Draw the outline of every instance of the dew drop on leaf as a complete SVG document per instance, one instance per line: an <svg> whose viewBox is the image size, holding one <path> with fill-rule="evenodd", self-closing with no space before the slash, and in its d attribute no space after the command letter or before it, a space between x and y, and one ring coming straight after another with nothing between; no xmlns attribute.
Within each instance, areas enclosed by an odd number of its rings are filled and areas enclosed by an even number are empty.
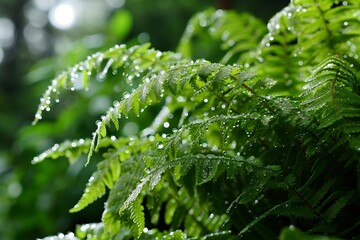
<svg viewBox="0 0 360 240"><path fill-rule="evenodd" d="M170 125L169 122L164 122L163 126L165 127L163 128L169 128Z"/></svg>
<svg viewBox="0 0 360 240"><path fill-rule="evenodd" d="M128 99L130 96L131 95L127 92L124 92L123 97L124 99Z"/></svg>

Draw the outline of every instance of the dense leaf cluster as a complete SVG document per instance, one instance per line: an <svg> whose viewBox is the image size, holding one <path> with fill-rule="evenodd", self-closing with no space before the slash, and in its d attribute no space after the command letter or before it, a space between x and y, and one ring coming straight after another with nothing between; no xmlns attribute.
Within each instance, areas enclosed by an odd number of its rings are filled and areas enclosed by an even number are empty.
<svg viewBox="0 0 360 240"><path fill-rule="evenodd" d="M114 85L122 83L123 93L97 122L92 138L59 144L35 158L34 162L65 156L74 161L79 154L88 152L88 162L93 154L102 153L102 159L90 179L80 200L70 211L79 211L109 192L101 223L81 225L74 233L68 234L71 239L257 239L296 239L317 239L318 237L301 233L296 228L311 234L323 234L346 238L359 238L359 221L356 212L360 210L359 160L360 144L360 83L358 79L360 27L359 20L360 4L356 1L310 0L294 0L269 21L267 34L261 22L247 14L210 10L198 14L190 21L179 47L180 54L155 50L146 45L129 47L122 45L92 56L61 74L54 80L42 98L35 122L41 119L43 110L49 110L52 100L57 98L61 89L79 90L91 88L92 81L107 81L110 74ZM132 114L141 118L144 111L157 111L152 124L132 137L116 136L117 130ZM216 44L218 55L218 63L202 59L194 60L200 54L195 43L205 36Z"/></svg>

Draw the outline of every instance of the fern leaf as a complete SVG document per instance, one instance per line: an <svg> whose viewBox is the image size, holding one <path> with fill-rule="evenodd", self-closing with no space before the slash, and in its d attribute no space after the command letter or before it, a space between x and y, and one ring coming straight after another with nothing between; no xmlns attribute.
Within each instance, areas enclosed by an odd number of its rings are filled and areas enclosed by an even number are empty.
<svg viewBox="0 0 360 240"><path fill-rule="evenodd" d="M196 184L199 185L209 181L212 180L217 172L217 168L220 162L214 155L214 160L212 155L210 155L211 156L206 156L206 158L198 158L198 159L196 163Z"/></svg>
<svg viewBox="0 0 360 240"><path fill-rule="evenodd" d="M351 198L353 194L354 193L350 192L344 196L342 196L338 199L335 202L335 203L330 206L324 213L325 218L327 222L328 223L332 223L332 222L336 217L342 209L348 202Z"/></svg>
<svg viewBox="0 0 360 240"><path fill-rule="evenodd" d="M139 176L135 175L136 176L126 173L121 175L119 179L116 182L113 188L110 192L109 197L105 205L105 209L102 216L102 222L104 223L105 229L109 232L115 232L118 230L120 223L119 225L120 218L119 211L128 196L135 187L139 180Z"/></svg>
<svg viewBox="0 0 360 240"><path fill-rule="evenodd" d="M78 202L69 212L77 212L81 210L93 202L97 199L103 196L106 192L106 187L110 189L112 188L114 183L116 182L120 175L121 168L119 158L110 158L103 161L97 164L97 170L93 173L88 182L85 191L81 198Z"/></svg>
<svg viewBox="0 0 360 240"><path fill-rule="evenodd" d="M305 86L304 96L307 98L302 102L306 110L313 112L320 123L319 128L326 128L333 126L340 121L345 127L348 121L353 121L349 118L356 118L360 117L358 101L360 98L357 94L359 87L359 83L356 77L344 60L335 57L331 57L322 62L314 71L311 77L306 81L310 82Z"/></svg>
<svg viewBox="0 0 360 240"><path fill-rule="evenodd" d="M181 59L178 54L170 53L162 53L153 49L150 49L150 44L146 44L129 48L124 45L117 45L104 52L99 52L89 56L86 60L79 63L60 74L52 82L52 83L45 92L41 100L33 122L34 125L42 118L42 114L45 109L49 110L54 97L59 95L61 89L68 89L72 90L87 89L91 87L91 82L87 81L91 78L87 77L84 79L78 77L79 75L83 76L86 71L86 76L95 72L99 73L98 76L101 80L105 79L111 67L115 70L123 67L124 68L122 73L129 71L133 74L135 73L148 71L148 67L158 62L166 61L170 62ZM133 78L133 75L128 75L128 78ZM127 64L134 62L138 64ZM159 72L162 68L155 70ZM80 84L78 82L80 81L85 81Z"/></svg>
<svg viewBox="0 0 360 240"><path fill-rule="evenodd" d="M198 68L198 73L197 73L201 80L206 81L210 75L211 75L218 72L220 70L221 66L220 64L215 63L213 64L205 64L201 65L199 69Z"/></svg>
<svg viewBox="0 0 360 240"><path fill-rule="evenodd" d="M322 199L323 199L335 182L334 180L330 180L328 181L322 185L323 186L310 197L312 198L309 198L309 201L312 205L317 206Z"/></svg>
<svg viewBox="0 0 360 240"><path fill-rule="evenodd" d="M134 234L135 236L139 237L142 233L145 226L145 219L143 209L144 209L142 203L142 198L137 198L136 200L132 202L131 206L126 210L130 212L130 218L134 224L130 224L131 228L130 228ZM126 217L129 216L126 214L124 215L124 212L121 212L120 215L123 215Z"/></svg>
<svg viewBox="0 0 360 240"><path fill-rule="evenodd" d="M68 158L70 163L74 163L79 157L82 153L87 153L91 142L89 139L81 139L77 140L71 141L66 141L60 144L56 144L52 147L41 154L33 158L32 163L36 164L45 160L49 158L56 159L64 156Z"/></svg>
<svg viewBox="0 0 360 240"><path fill-rule="evenodd" d="M280 236L280 240L340 240L339 238L324 236L310 235L302 232L295 228L296 227L291 226L282 230Z"/></svg>
<svg viewBox="0 0 360 240"><path fill-rule="evenodd" d="M281 208L287 203L284 203L276 205L269 209L265 212L259 216L257 216L254 220L249 223L239 232L238 236L241 236L247 232L255 225L262 220L270 215L279 208Z"/></svg>
<svg viewBox="0 0 360 240"><path fill-rule="evenodd" d="M219 50L224 50L222 54L219 62L224 63L234 62L246 55L251 49L255 48L257 44L265 33L266 27L260 20L246 13L237 13L233 11L229 11L208 9L195 15L189 22L179 44L178 49L184 56L190 59L197 59L201 57L208 59L212 58L211 52L219 52ZM201 45L201 41L194 41L194 39L201 39L206 37L210 38L214 41L221 43L213 47L214 49L202 49L205 47ZM203 50L200 52L205 52L205 55L198 56L199 49Z"/></svg>

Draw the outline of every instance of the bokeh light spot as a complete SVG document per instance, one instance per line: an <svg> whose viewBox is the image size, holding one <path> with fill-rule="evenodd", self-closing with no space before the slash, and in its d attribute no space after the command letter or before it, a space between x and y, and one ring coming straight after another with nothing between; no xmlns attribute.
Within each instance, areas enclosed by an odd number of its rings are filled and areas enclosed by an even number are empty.
<svg viewBox="0 0 360 240"><path fill-rule="evenodd" d="M75 10L73 6L67 3L62 3L60 4L55 6L50 10L49 15L49 19L52 25L57 28L60 29L65 30L71 28L75 23Z"/></svg>
<svg viewBox="0 0 360 240"><path fill-rule="evenodd" d="M6 18L0 18L0 47L9 47L13 44L15 32L15 28L14 24L10 19Z"/></svg>
<svg viewBox="0 0 360 240"><path fill-rule="evenodd" d="M0 48L0 64L1 64L4 58L4 52L2 48Z"/></svg>

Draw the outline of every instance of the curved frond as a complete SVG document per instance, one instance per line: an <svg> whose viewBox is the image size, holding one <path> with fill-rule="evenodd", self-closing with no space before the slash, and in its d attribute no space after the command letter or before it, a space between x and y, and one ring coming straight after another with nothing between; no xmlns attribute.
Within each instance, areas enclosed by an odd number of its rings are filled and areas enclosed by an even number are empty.
<svg viewBox="0 0 360 240"><path fill-rule="evenodd" d="M177 50L182 53L185 57L192 59L196 59L200 56L210 60L216 60L224 64L228 64L234 62L243 62L241 59L250 51L256 47L258 43L265 34L266 30L265 24L262 21L247 13L237 13L233 11L217 10L209 9L195 15L189 22L181 39ZM208 43L208 37L212 40L213 44ZM213 54L214 52L218 55ZM205 42L209 44L204 44Z"/></svg>
<svg viewBox="0 0 360 240"><path fill-rule="evenodd" d="M48 158L55 159L62 157L64 157L68 158L70 163L74 162L78 159L81 154L86 153L87 153L91 144L91 140L89 139L81 139L77 140L71 141L66 141L60 144L56 144L52 147L39 155L33 158L32 163L35 164L39 163L43 161Z"/></svg>

